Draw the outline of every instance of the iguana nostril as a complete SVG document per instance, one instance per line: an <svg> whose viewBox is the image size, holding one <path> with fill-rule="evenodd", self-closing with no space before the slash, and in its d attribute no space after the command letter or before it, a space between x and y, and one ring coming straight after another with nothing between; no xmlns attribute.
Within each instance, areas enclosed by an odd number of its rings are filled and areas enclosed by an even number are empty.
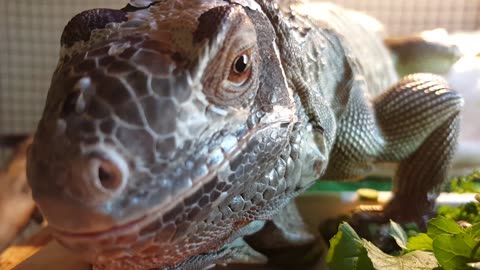
<svg viewBox="0 0 480 270"><path fill-rule="evenodd" d="M76 160L72 161L71 166L67 174L69 186L64 187L68 189L69 196L89 206L94 207L112 201L119 197L126 188L129 177L129 169L125 159L117 152L109 147L101 146L94 147L85 149L84 155Z"/></svg>
<svg viewBox="0 0 480 270"><path fill-rule="evenodd" d="M119 168L112 163L112 162L103 160L105 161L100 162L98 169L98 183L106 190L114 192L119 189L122 185L123 177L121 172Z"/></svg>

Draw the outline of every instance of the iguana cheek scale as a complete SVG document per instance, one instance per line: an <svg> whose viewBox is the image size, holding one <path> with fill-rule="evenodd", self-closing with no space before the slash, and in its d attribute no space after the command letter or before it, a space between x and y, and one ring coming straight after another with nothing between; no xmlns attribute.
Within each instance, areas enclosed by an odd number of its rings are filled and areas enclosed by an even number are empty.
<svg viewBox="0 0 480 270"><path fill-rule="evenodd" d="M376 162L397 162L399 167L394 180L394 198L386 207L384 217L403 221L418 221L431 207L439 186L444 180L456 143L462 99L438 76L418 73L398 80L389 54L377 34L355 22L349 11L330 5L322 5L318 13L306 15L294 8L279 9L274 2L245 0L231 1L164 1L134 2L121 10L99 9L87 11L74 17L64 30L59 63L53 76L45 107L28 158L28 176L34 197L59 242L93 263L96 269L201 269L215 263L248 262L264 262L271 249L310 244L314 239L307 231L291 200L319 179L352 179L367 175Z"/></svg>

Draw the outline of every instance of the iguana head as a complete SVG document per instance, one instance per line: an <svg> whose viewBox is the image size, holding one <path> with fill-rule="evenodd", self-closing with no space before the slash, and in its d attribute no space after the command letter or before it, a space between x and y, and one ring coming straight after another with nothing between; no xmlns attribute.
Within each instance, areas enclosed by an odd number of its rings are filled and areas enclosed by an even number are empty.
<svg viewBox="0 0 480 270"><path fill-rule="evenodd" d="M273 28L255 3L247 1L236 3L213 0L165 0L138 7L131 5L122 10L97 9L84 12L74 17L65 28L62 38L61 58L53 77L46 104L28 159L28 176L34 198L45 216L53 233L61 243L97 264L98 268L119 269L144 269L177 265L195 255L219 249L233 233L257 217L269 200L286 192L274 186L254 184L261 178L269 177L278 184L285 177L288 158L278 158L290 143L296 117L291 94L288 89L275 45Z"/></svg>

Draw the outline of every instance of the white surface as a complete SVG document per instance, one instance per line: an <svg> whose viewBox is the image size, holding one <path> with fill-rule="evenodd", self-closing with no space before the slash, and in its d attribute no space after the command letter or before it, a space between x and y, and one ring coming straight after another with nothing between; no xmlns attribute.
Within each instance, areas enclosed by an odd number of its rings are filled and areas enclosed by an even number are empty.
<svg viewBox="0 0 480 270"><path fill-rule="evenodd" d="M305 219L308 225L312 228L317 228L324 221L330 218L335 218L342 215L348 215L355 209L361 205L365 206L369 205L374 206L383 205L391 199L393 193L385 191L379 192L378 202L372 201L358 200L358 196L357 192L309 192L304 194L296 199L297 204L302 215ZM475 200L475 194L467 193L463 194L447 193L441 193L436 202L437 206L445 205L458 206Z"/></svg>
<svg viewBox="0 0 480 270"><path fill-rule="evenodd" d="M461 93L465 102L462 117L459 148L454 159L454 169L467 172L473 168L480 168L480 57L473 56L480 52L480 31L469 35L463 34L453 36L459 46L466 56L458 61L447 76L447 79L453 89Z"/></svg>

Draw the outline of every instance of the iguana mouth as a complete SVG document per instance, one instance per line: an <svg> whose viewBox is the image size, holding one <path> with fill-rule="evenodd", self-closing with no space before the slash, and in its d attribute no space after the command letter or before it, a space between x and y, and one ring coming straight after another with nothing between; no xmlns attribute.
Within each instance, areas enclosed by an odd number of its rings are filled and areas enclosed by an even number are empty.
<svg viewBox="0 0 480 270"><path fill-rule="evenodd" d="M64 239L71 239L82 240L95 239L102 238L110 236L121 235L132 231L136 231L145 227L152 223L149 219L147 214L139 218L124 224L112 227L108 229L99 231L85 232L81 233L64 231L65 230L58 229L52 226L49 226L50 229L55 235Z"/></svg>
<svg viewBox="0 0 480 270"><path fill-rule="evenodd" d="M163 204L145 213L140 217L106 229L96 231L78 232L72 232L55 228L55 226L49 225L54 235L66 241L75 241L86 242L118 237L137 234L139 237L145 234L162 229L163 225L161 221L164 215L166 215L170 209L174 209L178 202L174 201L166 205ZM198 182L196 186L200 188L207 183L211 181L215 178L217 173L223 167L229 163L225 160L213 171ZM198 189L193 186L190 192L179 195L177 200L181 202L183 198L187 198ZM234 155L238 153L244 146L240 145L234 152ZM166 212L165 209L169 209Z"/></svg>
<svg viewBox="0 0 480 270"><path fill-rule="evenodd" d="M54 235L63 240L62 243L69 242L91 242L93 243L107 239L119 238L131 235L136 235L140 237L147 235L153 232L161 230L164 225L162 222L163 217L168 214L170 210L175 209L176 205L184 199L181 198L188 198L198 189L194 186L189 192L179 195L175 201L171 202L167 205L163 204L154 208L135 219L113 226L109 228L96 231L74 232L63 230L55 227L55 225L49 225ZM198 182L196 186L199 188L214 179L218 171L224 166L228 165L228 161L224 161L213 171ZM66 243L67 248L71 246ZM240 149L244 146L240 145ZM235 154L238 152L234 150Z"/></svg>

